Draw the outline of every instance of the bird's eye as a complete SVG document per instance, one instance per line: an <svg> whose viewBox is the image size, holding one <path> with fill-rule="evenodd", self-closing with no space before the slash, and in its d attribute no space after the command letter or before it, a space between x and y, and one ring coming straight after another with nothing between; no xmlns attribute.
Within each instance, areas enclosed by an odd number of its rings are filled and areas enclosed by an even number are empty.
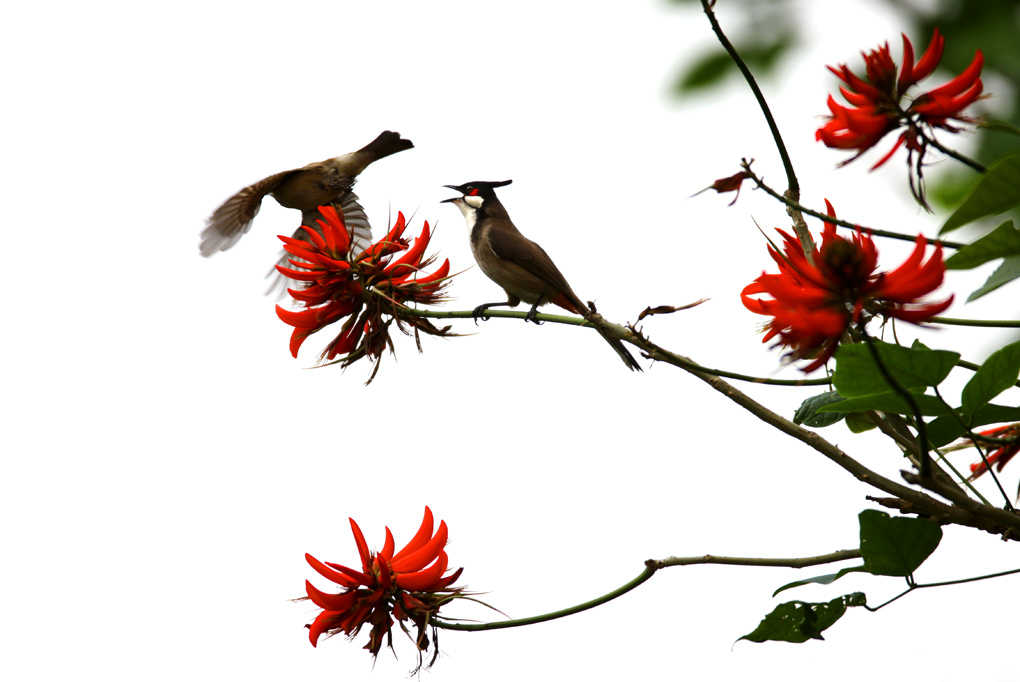
<svg viewBox="0 0 1020 682"><path fill-rule="evenodd" d="M468 196L476 196L480 193L478 189L474 188L473 188L468 191Z"/></svg>

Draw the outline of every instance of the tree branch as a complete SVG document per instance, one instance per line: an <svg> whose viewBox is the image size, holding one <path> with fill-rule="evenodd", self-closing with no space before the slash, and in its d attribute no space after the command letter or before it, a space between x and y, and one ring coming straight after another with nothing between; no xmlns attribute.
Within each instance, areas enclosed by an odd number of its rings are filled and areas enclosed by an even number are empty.
<svg viewBox="0 0 1020 682"><path fill-rule="evenodd" d="M828 215L804 206L779 193L767 185L751 170L748 162L744 161L741 165L758 187L770 195L788 206L806 214L841 227L852 229L859 229L874 236L912 242L916 241L916 236L912 236L858 225L845 220L829 217ZM961 249L967 244L929 238L925 237L929 246L940 242L945 248Z"/></svg>
<svg viewBox="0 0 1020 682"><path fill-rule="evenodd" d="M976 502L957 489L930 477L923 484L910 472L900 472L909 483L925 488L956 503L957 507L948 505L925 493L895 482L867 468L816 433L798 425L763 406L721 378L710 373L693 361L654 344L633 326L625 327L600 318L598 325L603 331L642 350L648 359L659 361L681 368L704 382L730 400L778 430L804 443L852 475L860 481L902 500L913 513L937 519L940 523L970 526L1013 540L1020 540L1020 515ZM404 309L409 314L430 318L447 319L453 318L472 319L472 311L439 312L430 310ZM593 326L583 319L554 315L538 314L540 320L576 326ZM492 317L524 319L525 313L513 311L489 311Z"/></svg>
<svg viewBox="0 0 1020 682"><path fill-rule="evenodd" d="M437 627L449 630L472 631L479 631L517 627L557 619L585 611L608 602L634 589L652 577L658 568L648 566L646 561L646 568L638 577L621 587L603 596L576 606L571 607L554 612L533 617L486 623L453 623L435 619L431 623Z"/></svg>
<svg viewBox="0 0 1020 682"><path fill-rule="evenodd" d="M646 566L658 569L674 566L683 566L703 564L713 564L747 566L800 568L843 561L862 557L859 549L847 549L813 557L791 558L764 558L730 557L707 555L696 557L671 557L660 560L646 560Z"/></svg>

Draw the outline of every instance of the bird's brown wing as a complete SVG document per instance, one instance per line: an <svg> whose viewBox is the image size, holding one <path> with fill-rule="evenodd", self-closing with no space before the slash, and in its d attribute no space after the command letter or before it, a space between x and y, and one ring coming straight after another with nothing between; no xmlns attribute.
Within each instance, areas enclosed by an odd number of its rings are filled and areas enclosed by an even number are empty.
<svg viewBox="0 0 1020 682"><path fill-rule="evenodd" d="M542 247L524 237L519 232L515 235L505 230L490 230L486 234L486 242L492 251L500 258L516 264L564 294L565 297L581 311L586 309L554 263Z"/></svg>
<svg viewBox="0 0 1020 682"><path fill-rule="evenodd" d="M207 257L218 251L225 251L234 245L250 228L255 217L259 211L263 197L274 190L294 169L275 174L243 189L223 203L209 218L201 235L200 249L201 255Z"/></svg>
<svg viewBox="0 0 1020 682"><path fill-rule="evenodd" d="M371 229L366 213L359 202L359 197L353 192L348 192L342 199L341 206L345 224L352 237L352 251L359 253L373 243ZM287 287L295 287L301 284L281 274L274 266L266 275L266 279L273 278L266 295L276 295L278 300L283 297ZM302 225L309 225L321 234L321 230L315 220L323 218L317 210L303 213ZM287 261L293 260L301 262L301 259L281 250L276 264L289 268L294 266ZM294 238L308 241L304 227L300 227L293 234Z"/></svg>

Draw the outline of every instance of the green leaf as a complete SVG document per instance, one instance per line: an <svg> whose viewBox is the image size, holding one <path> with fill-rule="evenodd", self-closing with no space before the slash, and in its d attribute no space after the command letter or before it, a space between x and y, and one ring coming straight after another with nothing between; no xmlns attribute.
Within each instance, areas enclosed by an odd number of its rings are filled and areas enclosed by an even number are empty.
<svg viewBox="0 0 1020 682"><path fill-rule="evenodd" d="M884 367L904 389L938 385L950 372L960 357L959 353L917 347L907 348L874 340L875 347ZM833 382L840 395L847 398L884 393L892 389L876 363L872 352L865 343L841 345L835 356L836 366ZM856 411L848 405L846 411Z"/></svg>
<svg viewBox="0 0 1020 682"><path fill-rule="evenodd" d="M940 230L940 234L944 234L983 217L1000 214L1020 205L1020 152L1012 152L1003 156L990 166L984 174L979 177L964 200Z"/></svg>
<svg viewBox="0 0 1020 682"><path fill-rule="evenodd" d="M791 34L782 34L771 42L766 44L750 45L740 48L740 53L746 63L754 73L763 74L772 71L780 58L794 46Z"/></svg>
<svg viewBox="0 0 1020 682"><path fill-rule="evenodd" d="M975 291L968 297L967 302L976 300L1015 279L1020 277L1020 256L1013 256L1004 259L1001 265L992 274L982 287Z"/></svg>
<svg viewBox="0 0 1020 682"><path fill-rule="evenodd" d="M861 544L860 548L866 570L874 575L901 576L911 575L940 544L942 532L940 525L928 519L901 517L891 518L888 514L875 510L864 510L859 516Z"/></svg>
<svg viewBox="0 0 1020 682"><path fill-rule="evenodd" d="M716 50L698 59L689 69L681 73L674 86L674 93L681 95L685 95L714 86L730 75L740 73L729 54L721 50ZM747 65L759 77L775 69L778 60L794 46L793 34L784 32L767 42L762 42L760 32L752 41L737 45L736 48Z"/></svg>
<svg viewBox="0 0 1020 682"><path fill-rule="evenodd" d="M1007 121L999 120L986 120L978 124L980 129L995 132L1000 132L1020 136L1020 129Z"/></svg>
<svg viewBox="0 0 1020 682"><path fill-rule="evenodd" d="M842 569L836 573L819 576L790 583L779 588L773 593L773 597L786 590L796 587L808 584L815 584L828 585L847 574L855 572L867 572L865 567L862 565Z"/></svg>
<svg viewBox="0 0 1020 682"><path fill-rule="evenodd" d="M950 415L938 417L927 425L927 433L930 445L934 447L941 447L950 443L965 434L968 427L974 429L984 425L1020 421L1020 407L1012 407L989 404L978 409L969 420Z"/></svg>
<svg viewBox="0 0 1020 682"><path fill-rule="evenodd" d="M844 399L835 391L830 391L810 397L803 401L795 413L793 418L794 424L802 424L814 428L820 428L834 424L843 419L845 412L833 412L819 413L818 408L838 403Z"/></svg>
<svg viewBox="0 0 1020 682"><path fill-rule="evenodd" d="M846 415L844 422L847 427L852 433L859 434L877 428L877 424L863 412L854 412Z"/></svg>
<svg viewBox="0 0 1020 682"><path fill-rule="evenodd" d="M962 413L968 418L998 395L1015 384L1020 374L1020 341L1005 346L989 356L964 388L962 394Z"/></svg>
<svg viewBox="0 0 1020 682"><path fill-rule="evenodd" d="M860 604L864 595L859 593L836 598L826 603L789 602L779 605L763 619L754 631L740 638L759 643L767 641L781 641L801 643L811 639L823 640L821 633L832 625L844 615L847 607Z"/></svg>
<svg viewBox="0 0 1020 682"><path fill-rule="evenodd" d="M1020 230L1014 228L1013 220L1007 220L992 231L971 244L964 247L944 261L946 269L962 270L977 267L985 263L999 258L1020 255Z"/></svg>
<svg viewBox="0 0 1020 682"><path fill-rule="evenodd" d="M736 71L736 66L728 54L724 51L717 51L702 57L698 60L684 73L680 77L674 87L676 94L688 94L694 91L706 89L720 82L728 73Z"/></svg>
<svg viewBox="0 0 1020 682"><path fill-rule="evenodd" d="M900 393L891 390L885 392L849 398L837 405L819 408L818 412L827 412L831 410L838 410L848 412L864 412L872 410L905 415L914 415L914 411L910 405ZM911 391L912 396L922 415L927 416L940 416L952 414L952 408L941 399L936 396L922 394Z"/></svg>

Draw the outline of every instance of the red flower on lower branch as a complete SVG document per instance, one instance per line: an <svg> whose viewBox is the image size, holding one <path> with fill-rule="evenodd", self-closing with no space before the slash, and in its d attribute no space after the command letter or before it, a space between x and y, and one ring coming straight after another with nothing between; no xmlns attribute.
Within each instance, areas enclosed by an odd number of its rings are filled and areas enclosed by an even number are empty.
<svg viewBox="0 0 1020 682"><path fill-rule="evenodd" d="M447 525L441 521L438 529L433 535L434 517L427 506L422 523L417 533L406 546L396 552L393 534L387 526L383 548L376 553L370 551L360 528L354 520L350 521L361 562L360 570L329 562L322 562L306 553L306 559L313 569L322 576L343 588L339 595L321 591L306 580L307 598L323 610L308 627L310 641L314 647L323 634L331 636L342 632L353 639L366 624L372 628L365 648L377 657L384 641L392 649L392 625L398 621L402 630L411 637L421 655L430 645L427 631L430 621L446 603L465 594L463 588L450 586L461 576L462 568L447 575L448 557L444 550L448 535ZM417 634L412 636L405 624L408 620L416 626ZM433 626L432 644L435 645L436 631ZM430 666L439 653L435 648Z"/></svg>
<svg viewBox="0 0 1020 682"><path fill-rule="evenodd" d="M834 223L826 222L820 248L810 246L810 260L799 239L779 230L784 239L784 254L769 246L769 253L779 267L779 274L763 274L742 290L742 303L752 312L773 317L766 325L765 343L778 336L778 345L789 349L788 358L792 360L811 359L803 372L813 371L829 360L854 324L865 325L873 317L893 318L920 324L949 308L954 296L940 302L927 304L917 301L941 285L945 271L941 248L939 244L925 262L927 242L923 235L918 235L913 252L901 266L890 272L877 272L877 250L870 236L858 230L850 240L838 235ZM830 203L826 201L829 217L836 215ZM772 298L756 298L759 294Z"/></svg>
<svg viewBox="0 0 1020 682"><path fill-rule="evenodd" d="M277 266L279 273L306 284L300 289L287 289L302 310L292 311L277 305L276 310L281 320L294 327L290 344L291 353L296 358L301 345L308 336L334 323L345 320L338 335L324 349L319 361L333 360L340 355L346 356L339 362L345 367L365 356L375 358L375 367L369 381L376 375L384 349L393 347L388 328L394 321L402 332L416 334L420 331L434 336L448 336L449 327L438 329L426 319L408 314L408 307L415 304L436 304L446 300L442 293L448 283L450 266L448 259L430 275L423 272L435 259L424 257L431 235L427 221L413 245L402 237L406 224L403 214L399 213L394 226L384 238L357 254L352 251L352 240L340 210L333 206L318 207L324 219L318 221L323 234L310 229L305 230L309 241L281 236L286 251L296 258L289 261L293 268Z"/></svg>

